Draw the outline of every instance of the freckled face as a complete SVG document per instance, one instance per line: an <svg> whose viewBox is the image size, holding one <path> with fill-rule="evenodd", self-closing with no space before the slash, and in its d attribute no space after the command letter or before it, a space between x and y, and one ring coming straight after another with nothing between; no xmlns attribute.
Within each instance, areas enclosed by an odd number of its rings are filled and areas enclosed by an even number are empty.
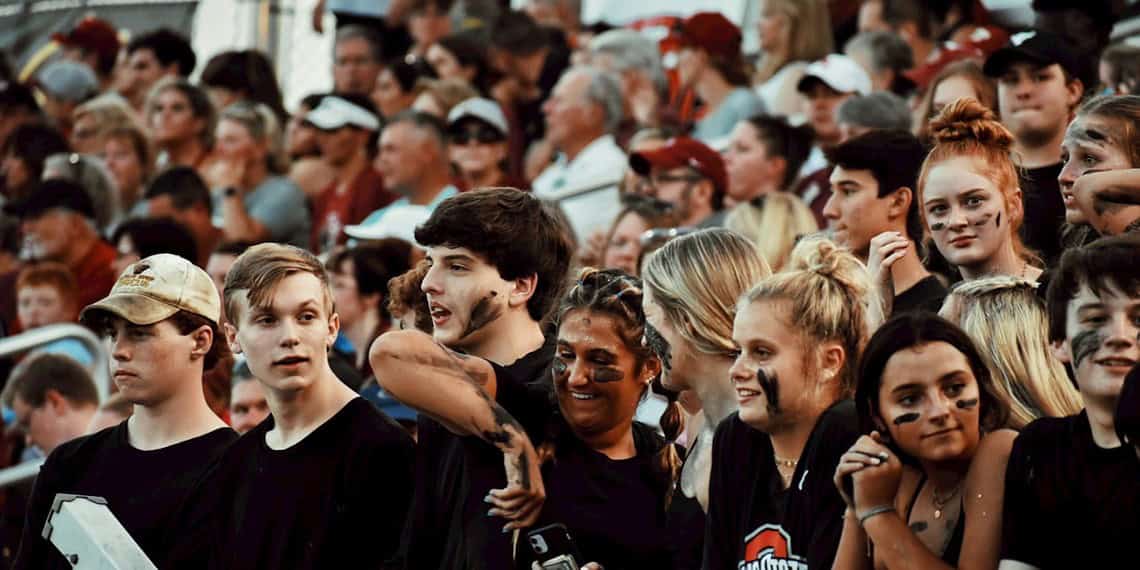
<svg viewBox="0 0 1140 570"><path fill-rule="evenodd" d="M639 365L638 358L629 348L618 333L619 321L613 316L581 309L569 312L563 318L558 333L558 343L552 367L553 380L561 411L574 430L579 433L602 433L631 424L639 402L653 377L660 371L660 365L656 358L650 357Z"/></svg>
<svg viewBox="0 0 1140 570"><path fill-rule="evenodd" d="M983 264L999 252L1001 247L1007 247L1012 237L1010 220L1013 216L1006 210L1004 198L994 182L982 172L980 161L971 157L959 157L940 162L928 170L925 187L921 191L922 206L926 221L937 248L944 257L955 266L971 266Z"/></svg>
<svg viewBox="0 0 1140 570"><path fill-rule="evenodd" d="M972 457L980 439L979 387L966 356L947 342L935 342L904 349L891 356L884 368L878 397L879 419L895 442L907 453L922 460L943 461Z"/></svg>

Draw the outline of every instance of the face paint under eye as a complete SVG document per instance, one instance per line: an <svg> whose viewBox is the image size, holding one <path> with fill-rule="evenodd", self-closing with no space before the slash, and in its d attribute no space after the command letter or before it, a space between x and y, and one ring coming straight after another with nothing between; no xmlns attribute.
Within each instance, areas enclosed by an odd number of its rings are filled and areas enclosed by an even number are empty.
<svg viewBox="0 0 1140 570"><path fill-rule="evenodd" d="M994 215L991 213L986 213L981 216L978 220L973 223L973 225L978 227L986 225Z"/></svg>
<svg viewBox="0 0 1140 570"><path fill-rule="evenodd" d="M894 419L892 423L897 426L903 424L916 422L920 418L920 414L915 412L910 412L898 416Z"/></svg>
<svg viewBox="0 0 1140 570"><path fill-rule="evenodd" d="M1088 357L1095 353L1103 343L1106 337L1096 330L1081 331L1073 337L1071 344L1074 362L1074 369L1079 368L1082 362Z"/></svg>
<svg viewBox="0 0 1140 570"><path fill-rule="evenodd" d="M559 358L554 358L551 365L552 374L555 380L566 375L568 370L567 363Z"/></svg>
<svg viewBox="0 0 1140 570"><path fill-rule="evenodd" d="M979 399L975 398L971 399L961 400L956 401L955 405L959 409L964 410L968 410L976 407L979 403Z"/></svg>
<svg viewBox="0 0 1140 570"><path fill-rule="evenodd" d="M1140 232L1140 218L1138 218L1124 228L1123 234L1127 234Z"/></svg>
<svg viewBox="0 0 1140 570"><path fill-rule="evenodd" d="M1001 227L1001 213L999 212L996 217L995 224L996 229Z"/></svg>
<svg viewBox="0 0 1140 570"><path fill-rule="evenodd" d="M598 367L594 370L593 377L593 381L599 383L605 383L616 382L624 379L624 375L621 370L613 367L603 366L605 367Z"/></svg>
<svg viewBox="0 0 1140 570"><path fill-rule="evenodd" d="M489 295L479 300L472 309L466 326L460 338L465 338L476 332L501 316L502 310L500 306L492 306L490 300L498 295L495 291L491 291Z"/></svg>
<svg viewBox="0 0 1140 570"><path fill-rule="evenodd" d="M664 370L668 371L671 370L671 346L659 331L649 323L645 322L644 339L646 344L657 356L661 362Z"/></svg>
<svg viewBox="0 0 1140 570"><path fill-rule="evenodd" d="M779 388L778 379L774 373L768 373L764 368L759 368L756 373L758 382L761 386L768 403L769 414L773 416L779 414Z"/></svg>
<svg viewBox="0 0 1140 570"><path fill-rule="evenodd" d="M937 222L932 224L931 225L931 230L934 231L941 231L945 229L946 227L946 223L942 222Z"/></svg>

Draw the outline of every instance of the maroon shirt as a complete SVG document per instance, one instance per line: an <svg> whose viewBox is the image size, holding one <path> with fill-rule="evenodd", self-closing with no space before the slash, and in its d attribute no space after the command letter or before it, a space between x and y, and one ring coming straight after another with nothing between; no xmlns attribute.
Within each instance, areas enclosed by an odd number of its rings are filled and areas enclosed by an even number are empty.
<svg viewBox="0 0 1140 570"><path fill-rule="evenodd" d="M386 206L397 199L396 195L385 189L381 174L369 165L342 191L337 191L341 181L336 180L318 194L312 205L312 222L311 245L314 252L321 253L329 243L342 244L347 240L343 231L345 226L359 223L371 213Z"/></svg>

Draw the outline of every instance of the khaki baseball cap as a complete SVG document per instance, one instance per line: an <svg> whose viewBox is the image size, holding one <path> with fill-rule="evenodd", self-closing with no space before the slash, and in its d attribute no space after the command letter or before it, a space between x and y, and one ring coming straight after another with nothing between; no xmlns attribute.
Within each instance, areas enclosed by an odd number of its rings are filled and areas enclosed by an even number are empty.
<svg viewBox="0 0 1140 570"><path fill-rule="evenodd" d="M219 323L221 311L219 294L210 276L203 270L184 258L170 254L156 254L130 265L117 280L107 297L86 307L80 315L81 320L87 320L94 312L105 311L137 325L151 325L166 319L183 310L206 318L215 323Z"/></svg>

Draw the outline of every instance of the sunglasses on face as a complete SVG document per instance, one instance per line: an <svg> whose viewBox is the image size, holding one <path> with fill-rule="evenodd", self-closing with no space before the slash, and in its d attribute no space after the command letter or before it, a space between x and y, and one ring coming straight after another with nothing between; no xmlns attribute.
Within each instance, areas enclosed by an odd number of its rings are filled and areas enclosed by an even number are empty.
<svg viewBox="0 0 1140 570"><path fill-rule="evenodd" d="M500 132L488 127L478 127L474 128L462 129L451 132L450 138L452 143L460 145L465 145L472 141L482 144L489 144L499 142L505 139Z"/></svg>

